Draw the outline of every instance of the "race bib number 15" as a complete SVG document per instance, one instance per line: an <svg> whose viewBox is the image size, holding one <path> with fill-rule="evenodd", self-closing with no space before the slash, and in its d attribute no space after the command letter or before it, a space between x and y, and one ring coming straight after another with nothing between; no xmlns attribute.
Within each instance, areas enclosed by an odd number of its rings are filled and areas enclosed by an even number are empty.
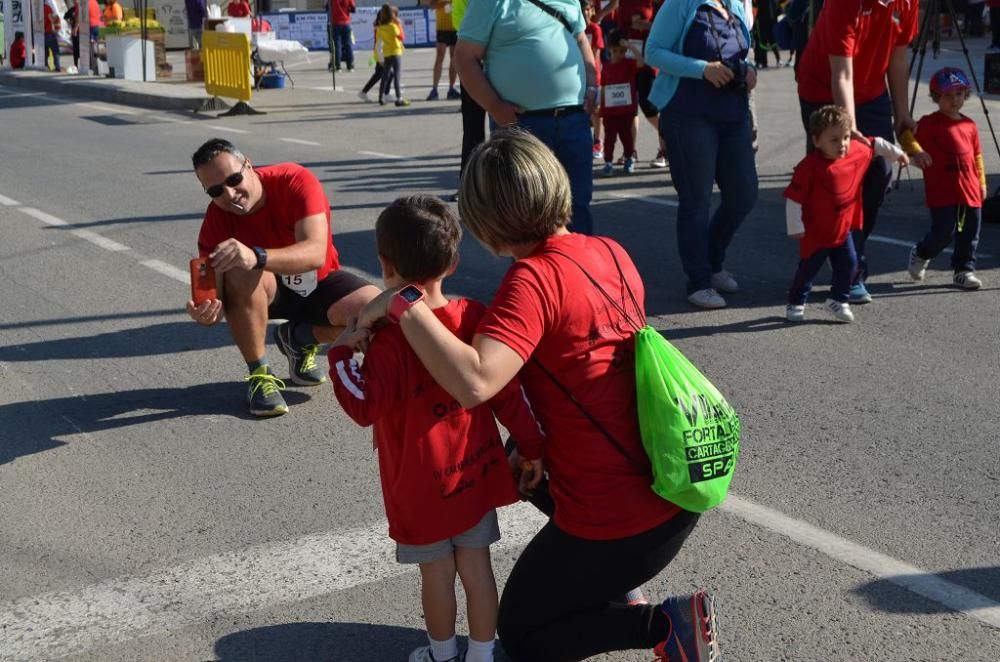
<svg viewBox="0 0 1000 662"><path fill-rule="evenodd" d="M306 297L316 289L318 281L316 271L311 271L300 274L287 274L279 275L280 280L284 286L296 294L302 297Z"/></svg>

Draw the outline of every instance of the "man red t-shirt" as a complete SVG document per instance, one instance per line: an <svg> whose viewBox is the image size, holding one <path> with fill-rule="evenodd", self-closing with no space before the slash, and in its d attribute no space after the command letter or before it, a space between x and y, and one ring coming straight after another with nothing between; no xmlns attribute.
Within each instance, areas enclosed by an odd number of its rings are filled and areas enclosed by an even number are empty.
<svg viewBox="0 0 1000 662"><path fill-rule="evenodd" d="M625 31L630 39L645 41L649 33L649 29L637 29L632 27L633 18L637 17L642 20L652 22L655 13L654 0L620 0L616 13L618 25Z"/></svg>
<svg viewBox="0 0 1000 662"><path fill-rule="evenodd" d="M251 15L252 11L250 4L247 0L234 0L227 6L227 15L231 17L246 17Z"/></svg>
<svg viewBox="0 0 1000 662"><path fill-rule="evenodd" d="M295 224L306 217L323 213L329 225L331 219L329 202L320 182L309 170L295 163L282 163L254 168L263 185L264 201L259 210L251 214L241 216L224 210L211 202L207 208L198 239L199 255L206 256L222 241L233 238L250 247L277 248L289 246L296 243ZM317 281L321 281L332 271L339 269L338 255L333 245L332 232L324 263L316 272Z"/></svg>
<svg viewBox="0 0 1000 662"><path fill-rule="evenodd" d="M874 157L874 150L860 141L852 139L847 155L840 159L828 159L817 149L810 152L795 168L791 183L784 192L784 197L802 205L802 219L806 234L800 241L800 258L807 258L819 250L839 246L844 243L852 230L860 230L863 225L863 214L861 189L867 169Z"/></svg>
<svg viewBox="0 0 1000 662"><path fill-rule="evenodd" d="M923 171L927 207L932 208L959 205L982 207L982 191L976 156L982 154L978 130L974 121L964 116L955 121L939 111L923 116L919 121L915 136L921 147L932 157L932 165Z"/></svg>
<svg viewBox="0 0 1000 662"><path fill-rule="evenodd" d="M908 45L918 33L918 0L891 0L887 5L877 0L829 0L820 13L803 55L798 74L798 94L801 99L814 104L833 103L829 56L852 57L854 97L857 106L882 96L886 88L885 80L891 54L895 48Z"/></svg>
<svg viewBox="0 0 1000 662"><path fill-rule="evenodd" d="M355 8L355 0L329 0L329 13L331 25L347 25L351 24L351 10Z"/></svg>
<svg viewBox="0 0 1000 662"><path fill-rule="evenodd" d="M59 17L48 3L45 3L43 12L44 20L44 32L47 34L55 34L59 29L61 22Z"/></svg>
<svg viewBox="0 0 1000 662"><path fill-rule="evenodd" d="M600 112L602 117L625 116L630 117L636 115L637 103L636 76L638 69L635 59L623 59L617 63L609 62L605 64L601 78L601 103Z"/></svg>
<svg viewBox="0 0 1000 662"><path fill-rule="evenodd" d="M507 345L525 361L520 378L546 434L544 462L550 473L550 490L556 504L554 520L561 530L584 539L605 540L631 536L655 527L679 513L678 507L660 498L651 490L652 475L639 435L634 364L634 328L609 303L579 267L585 269L612 296L620 299L635 323L644 324L642 312L636 312L607 246L600 239L580 234L551 236L531 255L512 264L477 332ZM643 284L628 254L617 243L609 241L629 288L642 308L644 297ZM628 459L580 411L537 365L535 359L554 375L629 454Z"/></svg>
<svg viewBox="0 0 1000 662"><path fill-rule="evenodd" d="M398 325L386 325L375 334L361 366L354 360L351 347L334 347L328 354L334 394L348 415L361 426L373 425L384 503L391 539L403 544L424 545L450 538L475 526L489 510L513 503L519 499L494 414L504 423L527 457L540 457L544 437L516 378L488 402L467 410L435 382L408 343ZM451 332L468 344L486 310L481 303L459 298L433 312Z"/></svg>

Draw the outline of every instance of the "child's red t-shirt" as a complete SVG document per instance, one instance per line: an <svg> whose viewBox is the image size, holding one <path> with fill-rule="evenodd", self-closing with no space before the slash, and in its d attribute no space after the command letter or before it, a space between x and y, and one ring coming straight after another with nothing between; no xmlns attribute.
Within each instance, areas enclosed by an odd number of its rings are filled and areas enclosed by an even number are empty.
<svg viewBox="0 0 1000 662"><path fill-rule="evenodd" d="M609 62L603 66L601 81L602 87L600 112L602 117L634 116L637 108L637 99L636 78L638 69L635 59L623 59L617 63Z"/></svg>
<svg viewBox="0 0 1000 662"><path fill-rule="evenodd" d="M843 244L852 230L860 230L863 226L863 214L861 190L865 174L874 156L873 148L857 140L852 140L847 154L844 158L833 160L827 158L818 150L813 150L796 166L791 183L784 191L784 197L800 204L805 234L800 241L800 257L805 258L821 249L832 248Z"/></svg>
<svg viewBox="0 0 1000 662"><path fill-rule="evenodd" d="M335 347L328 354L334 394L347 414L361 426L372 425L377 449L384 504L391 538L402 544L422 545L444 540L472 528L489 510L514 503L519 498L494 413L511 433L525 457L541 457L544 438L517 377L488 402L466 410L434 380L408 344L399 326L390 324L377 331L361 366L354 360L351 348ZM481 303L459 298L433 311L439 320L462 341L470 343L486 309Z"/></svg>
<svg viewBox="0 0 1000 662"><path fill-rule="evenodd" d="M11 67L14 69L24 69L26 58L26 48L24 40L18 40L12 43L10 51L10 57Z"/></svg>
<svg viewBox="0 0 1000 662"><path fill-rule="evenodd" d="M599 24L592 22L588 22L585 28L585 32L588 36L591 49L598 51L594 58L595 62L595 67L597 75L597 81L601 80L602 63L600 57L600 52L604 49L605 45L602 28Z"/></svg>
<svg viewBox="0 0 1000 662"><path fill-rule="evenodd" d="M964 115L957 121L938 111L922 117L919 121L915 136L920 145L932 157L932 165L924 170L923 175L925 182L926 204L930 208L960 205L982 207L982 189L975 157L982 153L978 130L974 121Z"/></svg>

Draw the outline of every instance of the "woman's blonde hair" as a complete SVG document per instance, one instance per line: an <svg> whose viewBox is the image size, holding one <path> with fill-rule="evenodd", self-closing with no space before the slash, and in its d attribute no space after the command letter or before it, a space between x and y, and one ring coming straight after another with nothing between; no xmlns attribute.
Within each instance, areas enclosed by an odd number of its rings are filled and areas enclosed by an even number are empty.
<svg viewBox="0 0 1000 662"><path fill-rule="evenodd" d="M492 249L544 240L571 220L571 193L567 174L550 149L535 137L522 129L512 128L494 131L489 139L473 152L464 170L459 191L459 211L462 221L477 239Z"/></svg>

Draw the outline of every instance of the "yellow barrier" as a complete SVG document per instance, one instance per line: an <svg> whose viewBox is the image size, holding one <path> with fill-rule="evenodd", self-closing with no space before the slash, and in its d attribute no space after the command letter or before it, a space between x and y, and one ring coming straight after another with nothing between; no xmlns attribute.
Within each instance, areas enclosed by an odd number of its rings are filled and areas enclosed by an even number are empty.
<svg viewBox="0 0 1000 662"><path fill-rule="evenodd" d="M237 99L244 102L249 101L251 97L252 85L251 52L249 35L242 33L231 33L212 31L204 31L203 37L201 57L204 68L206 92L215 96Z"/></svg>

